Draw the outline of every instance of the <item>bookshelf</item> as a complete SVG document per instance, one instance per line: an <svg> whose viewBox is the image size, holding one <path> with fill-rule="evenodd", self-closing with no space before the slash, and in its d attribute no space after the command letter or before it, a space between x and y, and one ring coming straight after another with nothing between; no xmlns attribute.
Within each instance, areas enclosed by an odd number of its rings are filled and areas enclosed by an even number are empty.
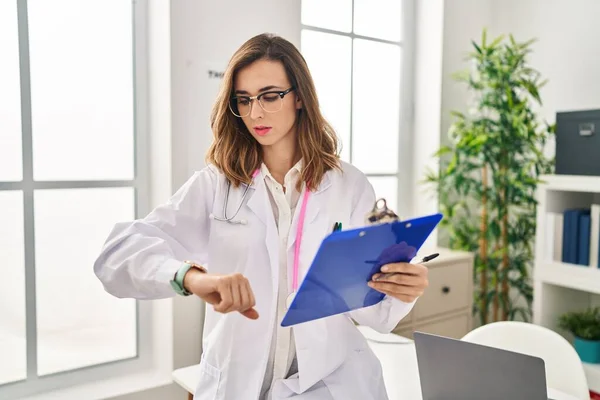
<svg viewBox="0 0 600 400"><path fill-rule="evenodd" d="M552 215L562 214L566 209L581 208L590 208L594 205L600 205L600 177L592 176L548 175L541 178L545 182L538 186L537 197L538 201L534 272L533 322L556 331L572 342L573 338L570 334L559 329L557 325L558 317L565 312L579 310L592 306L600 306L600 269L598 265L598 257L591 254L598 254L599 238L600 232L595 234L591 233L590 244L590 261L585 265L563 262L561 257L562 249L562 238L555 235L563 227L549 226L553 220ZM583 363L590 389L600 393L600 365ZM592 214L592 226L590 231L598 230L598 215ZM560 249L553 247L560 245Z"/></svg>

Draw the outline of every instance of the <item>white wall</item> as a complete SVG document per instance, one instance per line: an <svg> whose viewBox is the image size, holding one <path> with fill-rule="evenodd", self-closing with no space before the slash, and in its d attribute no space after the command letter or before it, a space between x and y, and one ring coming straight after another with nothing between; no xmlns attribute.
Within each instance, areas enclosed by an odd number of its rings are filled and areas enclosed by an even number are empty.
<svg viewBox="0 0 600 400"><path fill-rule="evenodd" d="M458 84L452 80L451 75L468 67L464 57L472 50L471 40L479 41L484 27L489 29L488 37L493 36L492 15L493 0L448 0L444 13L444 32L442 78L441 88L442 92L441 120L440 131L442 145L447 143L447 132L452 122L450 114L451 110L466 111L465 102L468 96L463 84Z"/></svg>
<svg viewBox="0 0 600 400"><path fill-rule="evenodd" d="M428 169L436 170L439 166L432 154L442 145L446 143L446 133L451 123L450 110L465 110L467 94L465 89L451 79L452 74L467 67L465 56L470 51L471 39L479 40L483 28L487 27L493 35L492 16L492 0L436 0L427 2L417 1L415 18L416 30L415 57L415 88L413 133L414 163L414 179L413 202L415 215L423 215L438 212L438 201L434 194L420 184ZM443 236L438 238L438 231L434 233L424 246L430 246L438 242L444 244Z"/></svg>
<svg viewBox="0 0 600 400"><path fill-rule="evenodd" d="M544 105L541 110L541 116L551 122L555 122L555 112L560 111L567 111L579 109L600 108L600 45L598 41L600 37L600 26L598 18L600 14L600 1L593 0L494 0L494 29L499 32L512 33L519 42L537 37L538 41L533 47L533 51L529 59L532 66L540 71L549 81L546 87L542 89L541 95Z"/></svg>
<svg viewBox="0 0 600 400"><path fill-rule="evenodd" d="M208 68L223 69L232 54L244 41L257 34L267 32L279 34L300 47L300 0L257 0L250 2L227 0L212 1L204 0L177 0L170 3L170 50L171 54L170 73L170 102L152 110L151 124L160 124L161 128L157 130L151 126L151 133L161 135L170 134L170 141L154 142L156 146L164 145L161 155L155 154L160 148L153 149L153 157L170 160L171 193L175 191L194 171L203 167L205 154L212 140L208 119L218 86L218 81L206 79ZM174 369L200 362L202 323L204 315L202 302L190 296L190 298L176 298L173 303L174 325ZM117 398L113 400L154 400L185 398L182 390L174 384L169 386ZM158 178L164 171L153 167L153 181L165 182L166 177ZM151 65L151 70L158 63L162 65L161 73L169 73L156 58ZM170 115L171 127L165 127L163 117ZM165 95L164 88L153 93L156 98ZM155 0L157 6L164 7L163 1Z"/></svg>
<svg viewBox="0 0 600 400"><path fill-rule="evenodd" d="M414 112L411 131L413 152L413 169L412 202L414 215L426 215L438 212L438 202L433 193L425 191L420 183L428 169L437 169L437 162L433 159L432 154L440 145L440 113L442 105L441 91L442 75L442 50L444 39L444 16L445 0L437 0L429 2L416 1L415 6L414 83ZM434 232L423 246L424 250L436 244L438 232Z"/></svg>
<svg viewBox="0 0 600 400"><path fill-rule="evenodd" d="M467 66L462 59L466 52L471 50L470 40L479 41L483 27L489 27L489 37L499 34L513 34L518 42L534 38L538 38L528 62L550 81L540 94L544 103L540 116L554 123L556 111L595 108L600 108L600 47L598 43L600 28L597 17L600 13L600 3L596 0L447 0L444 14L444 30L441 135L443 142L451 122L449 114L450 110L465 110L467 96L464 87L452 81L450 74Z"/></svg>

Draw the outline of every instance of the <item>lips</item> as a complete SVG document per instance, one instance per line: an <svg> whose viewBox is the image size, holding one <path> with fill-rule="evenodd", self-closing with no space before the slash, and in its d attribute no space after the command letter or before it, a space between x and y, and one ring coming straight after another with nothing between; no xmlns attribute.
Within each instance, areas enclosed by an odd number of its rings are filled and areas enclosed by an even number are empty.
<svg viewBox="0 0 600 400"><path fill-rule="evenodd" d="M271 127L261 126L257 126L253 128L257 135L262 136L263 136L269 133L269 132L272 128Z"/></svg>

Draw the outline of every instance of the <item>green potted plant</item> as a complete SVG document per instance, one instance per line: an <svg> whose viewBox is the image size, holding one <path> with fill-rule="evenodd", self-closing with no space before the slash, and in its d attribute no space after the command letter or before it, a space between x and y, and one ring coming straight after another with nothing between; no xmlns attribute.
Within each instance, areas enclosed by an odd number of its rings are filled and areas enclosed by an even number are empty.
<svg viewBox="0 0 600 400"><path fill-rule="evenodd" d="M447 236L449 248L475 253L474 284L474 314L478 315L481 324L501 320L530 319L533 294L531 279L536 222L536 189L542 174L553 173L553 159L545 157L543 150L548 140L554 132L554 126L541 122L537 114L541 101L539 92L544 83L540 74L527 63L533 41L519 43L512 37L500 36L488 43L485 29L480 43L472 42L473 50L468 56L470 68L455 75L454 79L467 85L471 100L468 113L453 112L454 120L449 131L449 141L434 154L439 160L440 170L428 172L424 182L434 186L444 218L441 225L442 237Z"/></svg>
<svg viewBox="0 0 600 400"><path fill-rule="evenodd" d="M582 361L590 363L600 363L600 308L596 307L580 312L569 312L564 314L559 317L559 327L573 334L574 338L574 347Z"/></svg>

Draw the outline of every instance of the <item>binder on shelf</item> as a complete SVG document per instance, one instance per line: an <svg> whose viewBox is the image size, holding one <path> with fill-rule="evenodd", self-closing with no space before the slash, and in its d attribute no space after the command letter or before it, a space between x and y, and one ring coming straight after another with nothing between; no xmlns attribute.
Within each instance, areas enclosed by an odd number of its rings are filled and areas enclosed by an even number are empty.
<svg viewBox="0 0 600 400"><path fill-rule="evenodd" d="M600 268L600 204L593 204L591 207L590 249L590 262L589 264L591 267Z"/></svg>
<svg viewBox="0 0 600 400"><path fill-rule="evenodd" d="M586 213L579 214L579 232L577 245L578 251L577 264L582 265L589 266L590 248L591 219L590 214Z"/></svg>
<svg viewBox="0 0 600 400"><path fill-rule="evenodd" d="M563 241L562 258L562 262L567 263L576 264L576 249L577 227L576 217L575 210L568 209L564 211Z"/></svg>
<svg viewBox="0 0 600 400"><path fill-rule="evenodd" d="M567 209L563 212L562 245L561 260L565 263L595 267L600 267L600 205L593 205L589 208L577 208Z"/></svg>

